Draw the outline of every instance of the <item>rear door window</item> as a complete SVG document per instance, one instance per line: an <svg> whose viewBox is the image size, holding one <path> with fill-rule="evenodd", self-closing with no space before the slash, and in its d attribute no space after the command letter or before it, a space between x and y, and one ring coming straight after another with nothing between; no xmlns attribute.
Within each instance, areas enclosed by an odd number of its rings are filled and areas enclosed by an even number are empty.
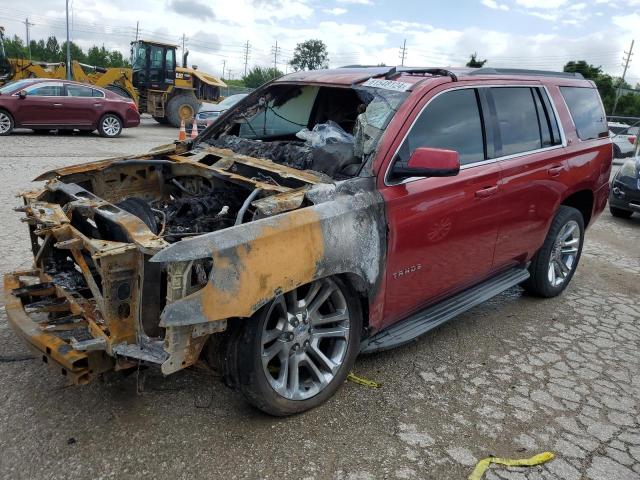
<svg viewBox="0 0 640 480"><path fill-rule="evenodd" d="M543 139L536 106L535 98L532 93L532 89L528 87L503 87L499 88L491 88L491 92L495 106L502 147L500 157L534 150L542 148ZM550 132L545 132L545 140L550 143Z"/></svg>
<svg viewBox="0 0 640 480"><path fill-rule="evenodd" d="M37 84L33 86L27 88L26 91L29 96L64 96L64 88L62 83L48 83L46 84Z"/></svg>
<svg viewBox="0 0 640 480"><path fill-rule="evenodd" d="M593 88L583 87L559 87L567 105L574 123L578 136L582 140L587 140L608 137L608 128L605 113L597 90Z"/></svg>
<svg viewBox="0 0 640 480"><path fill-rule="evenodd" d="M67 96L74 97L92 97L93 95L91 87L87 87L76 85L67 85Z"/></svg>
<svg viewBox="0 0 640 480"><path fill-rule="evenodd" d="M476 90L468 88L446 92L436 97L429 103L416 120L398 153L398 163L407 165L409 158L415 149L421 147L428 147L452 150L459 152L461 166L472 163L485 160L484 136L482 119Z"/></svg>

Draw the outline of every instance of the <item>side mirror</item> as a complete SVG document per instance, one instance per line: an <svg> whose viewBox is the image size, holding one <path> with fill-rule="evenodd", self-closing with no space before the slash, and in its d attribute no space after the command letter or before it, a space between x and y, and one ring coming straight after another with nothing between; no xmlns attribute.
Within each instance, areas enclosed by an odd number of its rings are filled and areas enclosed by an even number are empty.
<svg viewBox="0 0 640 480"><path fill-rule="evenodd" d="M27 92L24 90L20 90L18 93L19 98L23 99L27 97Z"/></svg>
<svg viewBox="0 0 640 480"><path fill-rule="evenodd" d="M392 170L393 175L397 178L405 177L443 177L454 176L458 174L460 169L459 155L457 151L424 147L420 147L415 150L411 156L406 166L395 164Z"/></svg>

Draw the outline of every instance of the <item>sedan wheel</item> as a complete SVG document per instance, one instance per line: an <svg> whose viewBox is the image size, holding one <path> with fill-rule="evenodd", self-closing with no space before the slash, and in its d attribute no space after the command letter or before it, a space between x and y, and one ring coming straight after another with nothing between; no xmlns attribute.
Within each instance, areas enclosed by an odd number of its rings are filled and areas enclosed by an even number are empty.
<svg viewBox="0 0 640 480"><path fill-rule="evenodd" d="M100 121L99 126L99 132L101 136L106 137L117 137L121 133L122 129L122 122L118 117L114 115L108 114L103 117Z"/></svg>
<svg viewBox="0 0 640 480"><path fill-rule="evenodd" d="M298 288L286 294L278 296L249 319L243 320L230 350L231 380L254 406L270 414L280 416L294 414L317 406L330 397L345 380L354 363L359 350L362 322L360 304L352 290L338 278L324 278Z"/></svg>
<svg viewBox="0 0 640 480"><path fill-rule="evenodd" d="M0 111L0 135L7 135L11 133L13 129L14 123L12 118L10 114L4 111Z"/></svg>

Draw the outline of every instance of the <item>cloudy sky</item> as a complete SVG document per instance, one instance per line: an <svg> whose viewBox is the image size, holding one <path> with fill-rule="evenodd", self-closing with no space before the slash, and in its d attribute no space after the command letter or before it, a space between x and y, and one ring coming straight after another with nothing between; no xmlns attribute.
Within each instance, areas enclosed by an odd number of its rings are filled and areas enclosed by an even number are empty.
<svg viewBox="0 0 640 480"><path fill-rule="evenodd" d="M141 37L179 44L184 33L190 54L190 63L217 75L222 74L223 61L233 77L241 76L244 69L244 45L248 41L250 46L249 65L273 66L273 48L277 40L279 49L278 66L284 71L297 42L312 38L322 39L328 47L331 66L354 64L400 64L399 49L406 39L406 66L459 66L465 63L472 51L489 60L488 65L527 68L560 69L568 59L584 59L601 66L610 74L621 75L623 51L628 48L635 31L640 32L640 0L460 0L450 2L419 0L70 0L73 21L72 39L85 48L93 44L119 49L128 56L129 42L133 39L138 21ZM53 33L60 38L64 37L65 0L3 0L0 6L0 24L5 26L8 34L25 35L25 17L32 23L31 38L43 38ZM628 76L630 83L640 82L640 55L634 55Z"/></svg>

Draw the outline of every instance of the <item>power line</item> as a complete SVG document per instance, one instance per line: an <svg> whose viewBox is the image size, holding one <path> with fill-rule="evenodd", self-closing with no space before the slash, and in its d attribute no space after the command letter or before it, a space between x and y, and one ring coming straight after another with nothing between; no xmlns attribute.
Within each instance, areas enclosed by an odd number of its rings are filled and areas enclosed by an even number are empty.
<svg viewBox="0 0 640 480"><path fill-rule="evenodd" d="M26 29L26 41L28 48L29 61L32 57L31 55L30 34L30 26L34 26L34 24L29 22L29 18L27 17L24 22Z"/></svg>
<svg viewBox="0 0 640 480"><path fill-rule="evenodd" d="M272 47L272 51L274 64L274 71L277 71L277 67L278 61L277 63L278 56L281 51L281 47L278 47L278 43L276 39L275 44L276 45Z"/></svg>
<svg viewBox="0 0 640 480"><path fill-rule="evenodd" d="M612 110L612 115L614 115L620 95L621 89L624 82L628 67L631 60L631 56L633 55L634 40L632 39L630 47L628 52L625 51L625 57L623 57L624 67L623 73L617 89L614 104Z"/></svg>
<svg viewBox="0 0 640 480"><path fill-rule="evenodd" d="M250 52L250 44L248 40L247 41L245 46L244 55L244 76L248 75L247 74L247 71L248 63Z"/></svg>

